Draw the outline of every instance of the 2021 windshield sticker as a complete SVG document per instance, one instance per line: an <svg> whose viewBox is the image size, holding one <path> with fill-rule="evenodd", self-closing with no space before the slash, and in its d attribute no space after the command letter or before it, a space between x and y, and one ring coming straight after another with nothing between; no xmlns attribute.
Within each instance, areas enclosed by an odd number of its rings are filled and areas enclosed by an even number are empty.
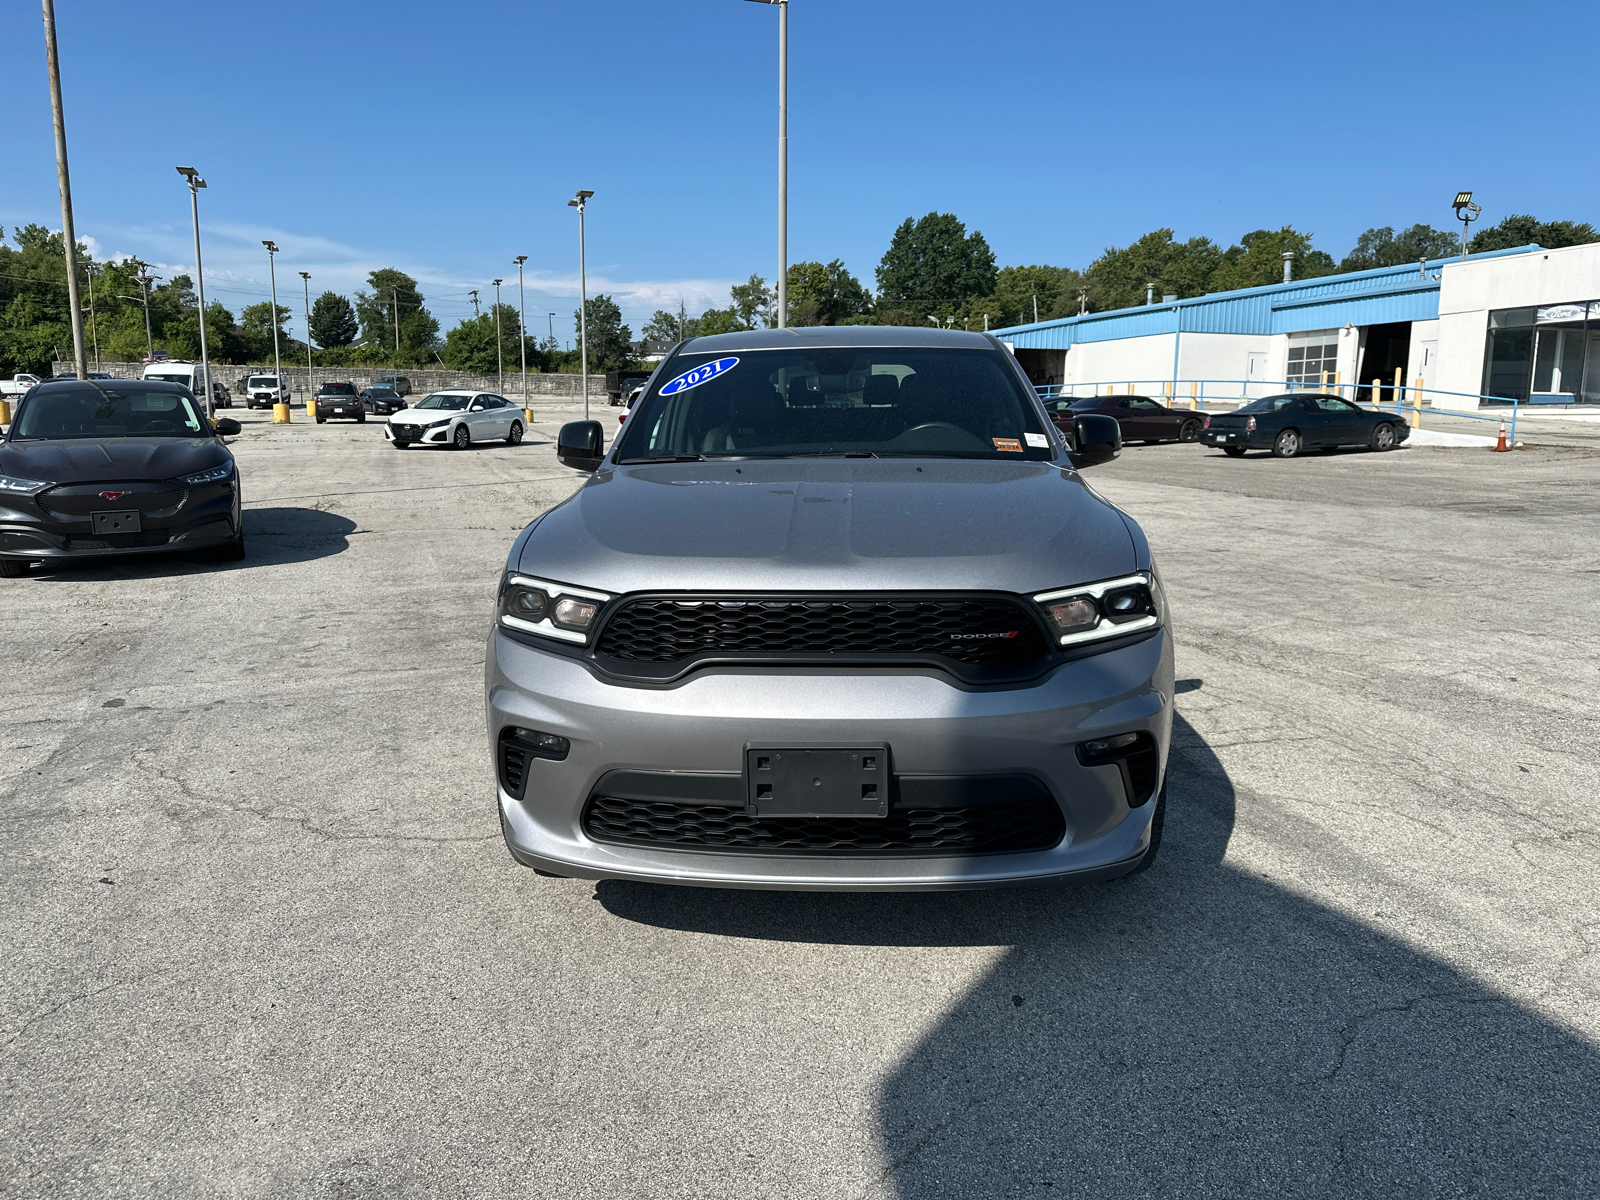
<svg viewBox="0 0 1600 1200"><path fill-rule="evenodd" d="M696 387L732 369L740 361L738 357L728 357L705 363L676 377L660 388L658 394L668 396Z"/></svg>

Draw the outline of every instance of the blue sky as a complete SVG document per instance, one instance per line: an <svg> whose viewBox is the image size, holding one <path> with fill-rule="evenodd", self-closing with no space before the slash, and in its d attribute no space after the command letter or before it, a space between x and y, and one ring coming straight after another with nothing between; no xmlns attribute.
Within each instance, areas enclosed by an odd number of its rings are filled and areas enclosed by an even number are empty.
<svg viewBox="0 0 1600 1200"><path fill-rule="evenodd" d="M235 310L266 296L265 237L279 242L279 300L299 308L299 269L312 272L312 288L354 292L371 268L393 265L413 273L446 328L471 311L466 291L515 274L512 257L527 253L529 328L569 336L577 289L576 217L564 202L579 187L593 188L588 237L591 290L616 294L635 330L654 308L725 303L728 283L774 271L776 8L735 0L353 4L340 0L237 5L170 0L56 0L78 228L104 254L131 253L178 269L191 263L187 193L173 166L195 164L210 182L201 205L209 293ZM791 259L842 259L867 284L896 224L907 216L950 210L987 236L1001 265L1040 262L1083 267L1104 248L1162 226L1228 243L1249 229L1293 223L1338 258L1369 225L1449 224L1454 191L1474 188L1488 224L1511 212L1595 221L1600 165L1580 132L1600 27L1600 5L1567 5L1554 26L1514 4L1355 3L1339 5L1221 4L791 0ZM23 1L0 10L8 68L0 77L0 222L60 225L39 7Z"/></svg>

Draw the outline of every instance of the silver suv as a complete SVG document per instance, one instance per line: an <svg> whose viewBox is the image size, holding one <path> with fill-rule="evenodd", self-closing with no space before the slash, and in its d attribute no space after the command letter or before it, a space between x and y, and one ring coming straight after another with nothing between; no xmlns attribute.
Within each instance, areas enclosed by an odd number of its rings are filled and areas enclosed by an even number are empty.
<svg viewBox="0 0 1600 1200"><path fill-rule="evenodd" d="M510 549L485 662L488 728L503 834L515 860L549 875L712 886L832 890L949 889L1113 877L1148 866L1159 843L1172 715L1173 649L1159 576L1139 525L1085 484L1076 468L1120 452L1116 420L1086 414L1058 433L1012 355L989 335L884 327L818 327L697 337L659 366L608 454L599 422L572 422L558 435L559 460L590 474L573 496L528 526Z"/></svg>

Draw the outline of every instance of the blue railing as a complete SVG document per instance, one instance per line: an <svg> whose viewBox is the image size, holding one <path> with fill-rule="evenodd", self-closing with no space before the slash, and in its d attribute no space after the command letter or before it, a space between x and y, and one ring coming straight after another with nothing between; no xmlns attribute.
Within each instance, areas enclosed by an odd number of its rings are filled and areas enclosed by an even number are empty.
<svg viewBox="0 0 1600 1200"><path fill-rule="evenodd" d="M1198 380L1118 380L1035 386L1041 399L1056 400L1120 394L1140 395L1163 401L1172 408L1188 404L1192 410L1203 410L1207 402L1232 404L1236 406L1269 395L1298 392L1337 396L1376 411L1393 411L1403 419L1407 411L1416 415L1412 425L1419 426L1422 411L1468 419L1496 422L1505 420L1504 413L1484 413L1422 404L1421 400L1435 397L1472 400L1510 408L1509 440L1514 443L1520 402L1514 398L1456 392L1409 384L1395 384L1210 379ZM1358 392L1380 392L1378 399L1359 403L1356 399Z"/></svg>

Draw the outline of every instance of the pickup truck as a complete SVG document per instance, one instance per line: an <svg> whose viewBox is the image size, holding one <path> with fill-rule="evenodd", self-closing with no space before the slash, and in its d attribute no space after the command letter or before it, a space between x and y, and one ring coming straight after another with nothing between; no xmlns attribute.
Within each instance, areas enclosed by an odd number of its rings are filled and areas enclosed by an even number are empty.
<svg viewBox="0 0 1600 1200"><path fill-rule="evenodd" d="M651 372L639 370L617 370L606 373L605 384L610 404L614 406L622 404L626 395L635 387L649 379Z"/></svg>
<svg viewBox="0 0 1600 1200"><path fill-rule="evenodd" d="M40 378L32 374L24 373L17 373L12 380L0 380L0 397L11 399L19 398L34 385L41 382Z"/></svg>

